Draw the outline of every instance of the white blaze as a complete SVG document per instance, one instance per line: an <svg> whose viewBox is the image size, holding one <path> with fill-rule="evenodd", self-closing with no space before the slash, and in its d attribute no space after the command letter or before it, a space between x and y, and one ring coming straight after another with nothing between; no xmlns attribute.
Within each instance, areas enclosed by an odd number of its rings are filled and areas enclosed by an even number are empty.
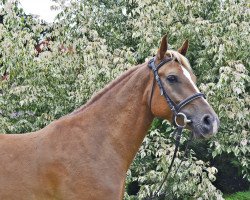
<svg viewBox="0 0 250 200"><path fill-rule="evenodd" d="M187 78L190 82L191 84L194 88L197 93L200 93L199 89L197 87L191 78L191 76L187 69L181 65L181 66L183 73ZM202 98L207 105L209 105L209 104L206 99Z"/></svg>
<svg viewBox="0 0 250 200"><path fill-rule="evenodd" d="M196 85L194 83L192 79L191 80L191 76L187 69L185 68L181 65L181 66L183 73L187 78L190 82L194 88L196 92L200 92Z"/></svg>
<svg viewBox="0 0 250 200"><path fill-rule="evenodd" d="M190 82L191 84L194 88L197 93L200 93L199 89L197 87L191 78L191 76L187 69L181 65L181 66L183 73L187 78ZM206 99L202 98L207 105L209 105L209 104Z"/></svg>

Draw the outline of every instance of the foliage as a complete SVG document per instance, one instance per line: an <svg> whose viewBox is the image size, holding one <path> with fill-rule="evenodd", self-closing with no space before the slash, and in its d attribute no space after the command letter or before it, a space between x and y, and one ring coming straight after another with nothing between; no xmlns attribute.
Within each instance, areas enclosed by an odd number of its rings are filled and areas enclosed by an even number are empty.
<svg viewBox="0 0 250 200"><path fill-rule="evenodd" d="M214 149L211 155L214 157L221 154L225 152L229 154L231 153L234 155L233 160L233 164L240 168L245 177L250 181L250 165L249 167L250 159L249 155L250 153L250 143L249 139L250 135L249 131L250 123L250 110L249 106L250 102L250 96L247 90L247 85L250 81L250 76L248 76L248 72L244 65L239 61L233 61L228 63L228 66L222 67L220 69L220 74L219 79L217 84L211 83L204 85L203 83L201 87L207 94L220 116L221 126L220 133L215 139L211 140L210 147ZM223 101L223 104L220 103Z"/></svg>
<svg viewBox="0 0 250 200"><path fill-rule="evenodd" d="M2 55L1 60L2 66L1 68L2 74L6 69L9 73L9 81L1 81L1 107L2 117L0 129L2 133L19 133L37 130L59 117L68 113L83 104L96 91L102 88L104 85L130 66L130 64L121 64L127 62L126 58L131 57L128 52L123 49L118 49L113 55L109 52L104 39L99 38L95 30L88 30L89 38L83 36L75 39L72 45L77 52L73 53L67 52L62 52L57 48L61 45L60 40L65 35L58 37L58 41L51 41L49 45L50 51L48 49L38 55L35 50L36 40L39 36L36 32L42 32L49 28L41 26L36 20L31 22L37 24L32 26L34 32L24 28L20 22L22 20L20 16L16 14L16 8L7 3L5 8L9 10L4 16L4 25L1 24L0 36L1 40L0 51ZM63 28L55 30L51 35L55 36L59 33L63 33ZM65 46L69 44L64 43Z"/></svg>
<svg viewBox="0 0 250 200"><path fill-rule="evenodd" d="M22 9L18 9L18 1L1 1L2 8L0 12L3 16L3 24L0 24L0 71L2 75L6 70L9 74L9 79L0 82L0 133L20 133L37 130L85 103L90 96L123 71L155 54L162 34L168 33L171 48L177 49L183 40L189 38L190 46L187 56L197 76L200 87L204 92L220 117L221 124L220 133L210 141L207 153L215 157L224 154L233 155L231 162L238 167L241 174L250 181L249 162L249 125L249 92L250 88L249 67L249 11L246 0L239 1L229 0L222 1L218 0L181 1L171 0L127 0L123 1L75 0L70 1L58 0L53 0L59 6L55 9L63 9L55 23L49 24L40 21L34 17L25 15ZM170 163L173 151L172 127L164 121L155 120L128 174L127 185L134 181L140 184L139 198L145 197L151 191L156 192ZM222 199L222 193L216 189L212 183L215 179L217 170L207 162L196 158L199 152L191 150L189 158L184 160L175 176L174 175L183 156L188 133L182 139L181 150L168 181L162 189L168 194L167 199ZM34 47L42 39L49 39L49 45L38 55ZM127 193L125 199L134 199L138 198ZM62 44L66 51L61 50Z"/></svg>
<svg viewBox="0 0 250 200"><path fill-rule="evenodd" d="M248 192L238 192L235 194L229 195L225 197L225 200L237 200L235 199L240 200L248 200L250 197L250 191L246 191Z"/></svg>

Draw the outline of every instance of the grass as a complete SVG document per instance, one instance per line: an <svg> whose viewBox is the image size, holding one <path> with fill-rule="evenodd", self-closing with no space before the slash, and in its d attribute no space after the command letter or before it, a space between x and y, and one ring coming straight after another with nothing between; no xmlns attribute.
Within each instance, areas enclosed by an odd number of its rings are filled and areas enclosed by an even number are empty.
<svg viewBox="0 0 250 200"><path fill-rule="evenodd" d="M229 195L225 195L225 200L250 200L250 191L247 191L243 192L238 192L234 194Z"/></svg>

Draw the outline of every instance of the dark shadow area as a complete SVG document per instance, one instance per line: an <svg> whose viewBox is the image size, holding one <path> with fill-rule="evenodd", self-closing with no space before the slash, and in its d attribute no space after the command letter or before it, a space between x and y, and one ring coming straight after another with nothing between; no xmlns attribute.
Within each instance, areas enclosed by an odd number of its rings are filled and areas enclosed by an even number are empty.
<svg viewBox="0 0 250 200"><path fill-rule="evenodd" d="M215 166L218 170L218 174L216 175L217 179L216 180L213 184L225 194L231 194L240 191L244 191L249 190L250 186L250 183L245 179L243 179L242 175L238 173L240 170L232 164L232 160L228 156L230 155L222 155L215 158L215 159L211 161L211 165Z"/></svg>
<svg viewBox="0 0 250 200"><path fill-rule="evenodd" d="M140 187L137 181L134 181L130 183L127 187L127 193L130 195L137 195L138 191L139 193Z"/></svg>
<svg viewBox="0 0 250 200"><path fill-rule="evenodd" d="M210 165L215 167L218 169L218 173L216 175L216 180L217 181L213 182L214 186L223 192L223 194L230 194L241 191L245 191L249 190L250 186L250 182L243 178L242 174L240 174L241 170L234 163L234 161L238 159L236 159L233 154L222 154L213 158L211 152L208 152L209 146L208 142L206 141L197 141L191 145L190 148L192 148L196 153L196 157L201 160L210 162L211 164Z"/></svg>

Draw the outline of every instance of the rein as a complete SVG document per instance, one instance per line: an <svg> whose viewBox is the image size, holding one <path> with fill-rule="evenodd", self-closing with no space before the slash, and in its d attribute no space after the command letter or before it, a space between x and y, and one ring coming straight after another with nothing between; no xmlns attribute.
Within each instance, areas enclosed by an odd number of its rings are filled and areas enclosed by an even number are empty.
<svg viewBox="0 0 250 200"><path fill-rule="evenodd" d="M163 180L156 193L156 195L159 193L162 188L162 187L166 181L171 170L178 151L183 129L185 128L187 124L192 122L191 120L187 118L186 114L185 114L179 111L189 103L194 100L201 97L205 98L205 95L202 93L196 93L188 97L181 101L177 104L173 101L167 93L163 86L162 82L158 73L158 70L165 64L173 60L171 57L167 57L169 58L164 58L157 66L155 63L155 58L153 58L149 61L148 66L152 71L154 75L154 81L153 81L151 93L150 98L150 108L151 110L151 106L154 89L155 81L158 85L160 90L160 94L164 96L166 101L168 104L173 114L173 123L176 128L174 132L174 135L176 135L175 148L173 156L170 165L166 174ZM183 118L183 124L179 124L177 121L178 116ZM147 200L153 199L157 196L155 196L144 199ZM185 149L185 153L184 154L186 155L188 148L188 144ZM179 165L175 173L176 174L180 166L181 165Z"/></svg>

